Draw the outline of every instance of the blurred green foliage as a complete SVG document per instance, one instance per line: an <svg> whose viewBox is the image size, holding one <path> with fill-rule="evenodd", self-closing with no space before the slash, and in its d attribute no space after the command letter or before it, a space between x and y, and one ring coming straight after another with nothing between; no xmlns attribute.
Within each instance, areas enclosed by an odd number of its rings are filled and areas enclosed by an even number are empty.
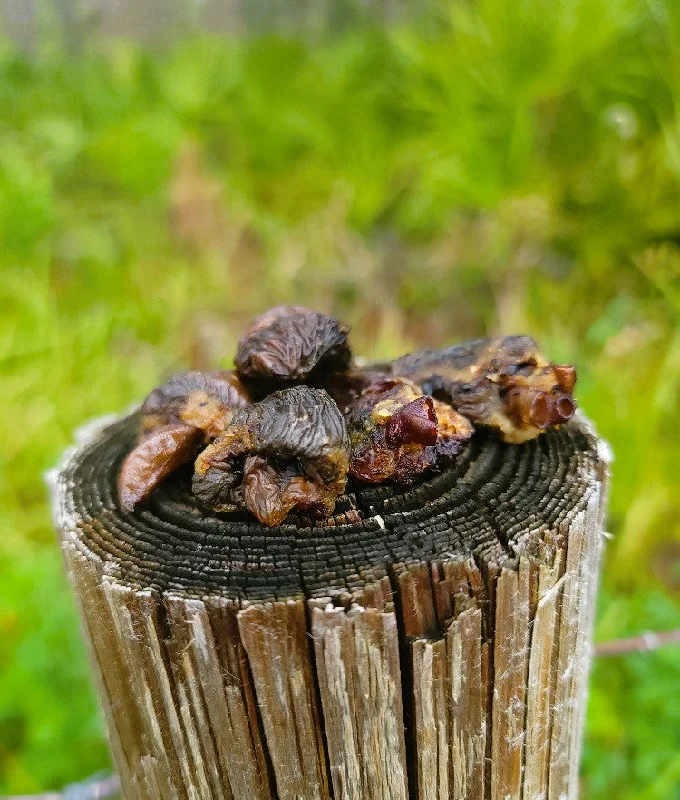
<svg viewBox="0 0 680 800"><path fill-rule="evenodd" d="M201 36L156 53L128 43L107 43L68 59L51 47L31 59L0 45L0 441L0 792L28 792L61 785L106 766L107 759L71 598L62 574L41 477L72 439L73 429L92 415L123 409L176 367L228 364L238 332L252 313L275 302L292 301L318 306L352 323L354 349L373 358L496 332L532 332L554 358L579 365L579 400L615 451L608 544L596 635L601 640L680 625L680 114L680 7L669 0L483 0L446 5L422 26L359 31L313 45L272 37L235 42ZM680 798L680 652L670 649L598 661L593 675L583 780L586 798Z"/></svg>

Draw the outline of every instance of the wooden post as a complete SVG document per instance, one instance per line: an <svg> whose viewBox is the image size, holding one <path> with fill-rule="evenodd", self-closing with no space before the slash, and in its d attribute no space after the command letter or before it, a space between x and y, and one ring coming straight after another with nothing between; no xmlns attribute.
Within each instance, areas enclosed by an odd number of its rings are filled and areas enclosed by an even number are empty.
<svg viewBox="0 0 680 800"><path fill-rule="evenodd" d="M198 513L184 475L168 483L133 515L120 510L115 499L115 471L134 438L135 417L91 425L52 477L55 516L72 584L77 596L107 724L112 752L127 800L269 800L399 800L403 798L477 800L572 800L576 796L607 475L606 451L582 418L518 447L478 434L452 469L404 492L383 486L343 496L331 521L315 526L303 520L271 531L248 519Z"/></svg>

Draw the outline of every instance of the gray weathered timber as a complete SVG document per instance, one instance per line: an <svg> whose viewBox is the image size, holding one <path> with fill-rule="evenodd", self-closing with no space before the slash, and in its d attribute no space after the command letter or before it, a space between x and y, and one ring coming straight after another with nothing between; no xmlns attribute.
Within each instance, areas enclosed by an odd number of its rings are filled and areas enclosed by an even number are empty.
<svg viewBox="0 0 680 800"><path fill-rule="evenodd" d="M512 446L478 435L450 470L408 490L369 488L341 497L334 517L322 525L303 519L271 530L249 520L210 514L195 507L184 476L171 480L133 515L118 509L114 486L118 464L134 438L135 417L91 424L51 477L55 517L71 582L78 602L122 790L127 800L316 800L407 800L576 800L578 775L609 458L587 422L581 417L527 445Z"/></svg>

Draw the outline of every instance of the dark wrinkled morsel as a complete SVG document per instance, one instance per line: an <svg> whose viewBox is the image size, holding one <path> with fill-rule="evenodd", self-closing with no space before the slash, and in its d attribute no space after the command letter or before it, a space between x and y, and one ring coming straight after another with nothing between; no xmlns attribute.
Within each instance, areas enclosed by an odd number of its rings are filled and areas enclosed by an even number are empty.
<svg viewBox="0 0 680 800"><path fill-rule="evenodd" d="M560 365L549 362L540 354L535 340L525 335L476 340L442 350L426 350L397 359L391 366L392 374L406 377L416 382L424 392L448 403L474 423L495 429L507 443L520 443L533 438L551 426L566 422L575 413L576 405L572 395L576 379L575 369L569 365Z"/></svg>
<svg viewBox="0 0 680 800"><path fill-rule="evenodd" d="M457 454L473 432L471 424L451 407L423 394L415 384L402 378L380 379L368 387L348 409L347 416L351 442L350 475L363 482L375 483L389 480L405 485L413 482L424 472L443 465Z"/></svg>
<svg viewBox="0 0 680 800"><path fill-rule="evenodd" d="M299 306L279 306L258 317L240 341L235 361L239 373L254 390L265 394L273 389L280 388L303 382L320 383L335 373L345 371L351 362L351 354L347 342L348 329L329 316Z"/></svg>
<svg viewBox="0 0 680 800"><path fill-rule="evenodd" d="M148 497L155 488L181 465L192 460L200 444L204 444L223 432L231 421L234 409L246 405L250 400L238 377L233 372L223 371L204 372L186 371L175 375L148 395L140 410L140 432L138 444L125 459L120 472L118 488L121 505L129 510Z"/></svg>
<svg viewBox="0 0 680 800"><path fill-rule="evenodd" d="M200 429L213 438L223 431L229 422L235 409L247 405L250 401L249 395L238 377L233 371L188 371L177 373L148 395L141 408L142 423L141 428L142 435L161 425L181 421Z"/></svg>
<svg viewBox="0 0 680 800"><path fill-rule="evenodd" d="M348 463L348 440L344 418L330 396L322 390L301 386L276 392L260 402L237 411L229 428L200 454L196 462L193 489L195 495L214 509L227 511L245 506L265 524L278 525L292 509L297 508L319 516L326 516L331 513L337 497L344 490Z"/></svg>

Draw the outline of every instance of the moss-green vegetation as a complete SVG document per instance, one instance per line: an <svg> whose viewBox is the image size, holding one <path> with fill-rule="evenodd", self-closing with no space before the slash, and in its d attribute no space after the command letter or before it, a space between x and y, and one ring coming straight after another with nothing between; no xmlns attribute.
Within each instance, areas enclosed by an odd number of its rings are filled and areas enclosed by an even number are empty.
<svg viewBox="0 0 680 800"><path fill-rule="evenodd" d="M67 59L51 51L29 61L7 47L0 48L0 613L0 792L34 791L80 778L106 765L106 754L41 478L87 417L125 407L172 369L227 362L239 330L252 312L279 301L305 302L352 322L354 348L372 358L498 331L534 333L554 358L579 365L578 398L616 451L609 542L596 634L600 640L680 625L680 118L680 13L675 3L616 0L483 0L447 6L428 28L349 34L332 43L309 46L273 38L245 43L204 38L182 42L160 54L121 44ZM584 771L584 797L658 800L680 796L680 652L670 649L598 662L594 672Z"/></svg>

